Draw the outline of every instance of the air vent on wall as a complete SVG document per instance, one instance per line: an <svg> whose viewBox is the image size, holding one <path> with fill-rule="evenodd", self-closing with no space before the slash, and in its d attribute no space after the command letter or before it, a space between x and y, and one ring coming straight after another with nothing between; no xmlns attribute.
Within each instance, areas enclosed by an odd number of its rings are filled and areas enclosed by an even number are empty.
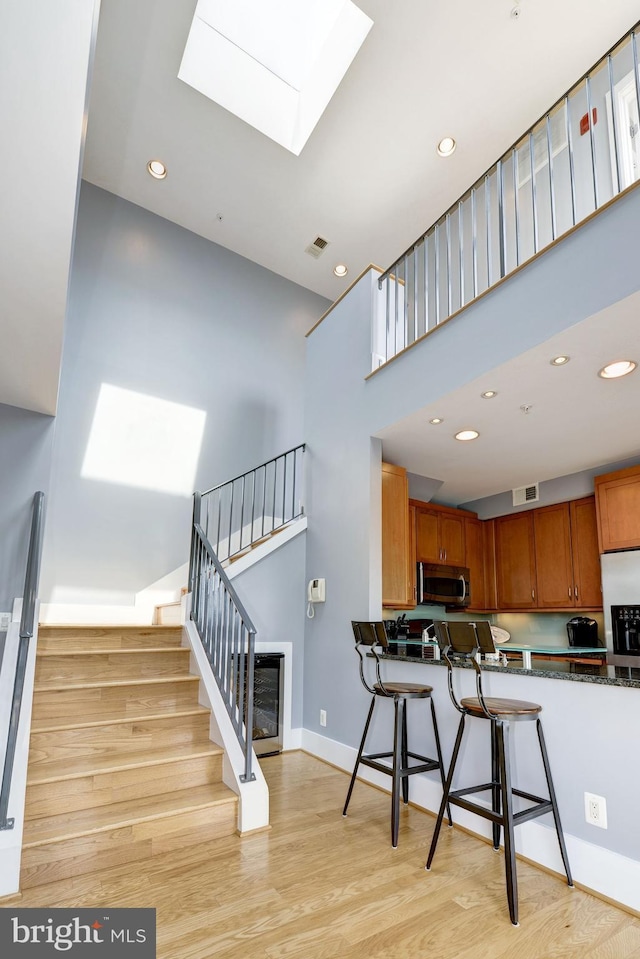
<svg viewBox="0 0 640 959"><path fill-rule="evenodd" d="M512 490L513 500L513 505L518 506L539 501L539 486L537 482L523 487Z"/></svg>
<svg viewBox="0 0 640 959"><path fill-rule="evenodd" d="M315 258L319 258L329 244L329 241L318 235L313 241L304 251Z"/></svg>

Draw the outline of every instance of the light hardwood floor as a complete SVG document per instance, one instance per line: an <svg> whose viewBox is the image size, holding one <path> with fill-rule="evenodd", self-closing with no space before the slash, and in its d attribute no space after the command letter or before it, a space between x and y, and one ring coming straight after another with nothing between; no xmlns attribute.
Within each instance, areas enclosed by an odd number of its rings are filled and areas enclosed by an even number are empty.
<svg viewBox="0 0 640 959"><path fill-rule="evenodd" d="M558 959L640 959L640 920L635 918L523 862L518 863L521 927L510 925L506 902L502 854L495 854L488 845L459 830L444 829L431 873L423 869L434 818L411 807L402 809L399 848L393 851L389 843L389 796L358 782L346 820L340 815L349 779L346 775L299 751L262 760L271 793L272 830L240 838L234 836L159 855L149 862L126 864L27 890L20 899L0 901L0 905L64 907L141 906L157 908L159 959L421 959Z"/></svg>

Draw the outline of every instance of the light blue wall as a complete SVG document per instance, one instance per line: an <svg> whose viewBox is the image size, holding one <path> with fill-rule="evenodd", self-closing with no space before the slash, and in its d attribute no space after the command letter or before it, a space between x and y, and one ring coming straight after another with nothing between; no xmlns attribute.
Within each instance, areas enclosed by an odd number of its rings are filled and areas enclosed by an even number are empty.
<svg viewBox="0 0 640 959"><path fill-rule="evenodd" d="M362 690L354 683L356 662L349 620L380 616L381 600L380 559L380 440L372 440L368 422L366 377L370 355L371 284L366 277L339 303L308 338L306 379L305 422L308 462L307 512L308 516L306 578L326 577L326 603L316 606L315 618L307 622L305 645L304 727L319 732L319 709L327 710L327 727L321 731L330 738L349 743L355 742L361 724Z"/></svg>
<svg viewBox="0 0 640 959"><path fill-rule="evenodd" d="M302 405L304 365L304 335L328 305L326 300L231 252L87 183L82 183L61 379L42 585L42 600L51 602L56 585L85 603L130 603L134 593L187 560L191 499L80 477L100 385L105 383L206 411L206 426L195 486L202 489L221 483L304 440Z"/></svg>
<svg viewBox="0 0 640 959"><path fill-rule="evenodd" d="M22 595L23 590L33 494L38 490L49 491L50 458L54 427L53 418L44 415L0 404L0 611L11 611L14 598ZM49 507L48 496L45 508Z"/></svg>
<svg viewBox="0 0 640 959"><path fill-rule="evenodd" d="M283 642L292 643L292 689L291 724L294 729L302 726L305 611L306 606L305 571L305 535L304 531L234 579L234 584L256 628L258 642L277 644Z"/></svg>
<svg viewBox="0 0 640 959"><path fill-rule="evenodd" d="M511 490L462 504L461 508L476 512L480 519L487 519L507 514L521 512L594 494L594 477L637 464L638 456L577 473L539 483L539 501L514 508Z"/></svg>
<svg viewBox="0 0 640 959"><path fill-rule="evenodd" d="M305 437L311 452L311 489L307 546L307 576L327 577L327 603L306 629L304 724L311 732L357 747L368 699L359 682L350 619L380 616L380 447L374 438L376 432L526 350L639 289L640 273L637 266L637 226L640 215L640 190L635 189L414 348L365 381L370 350L370 300L376 279L369 274L341 301L308 339ZM608 794L617 796L623 827L588 839L626 855L640 856L640 845L631 854L624 838L636 830L633 796L640 788L639 774L607 765ZM589 751L589 762L555 766L561 792L577 794L601 779L597 750ZM549 696L549 710L561 713L567 682L547 682L539 695ZM582 805L570 802L564 828L578 836L584 833ZM440 704L446 742L451 743L453 718L444 698ZM598 686L580 690L580 701L593 699L593 709L600 712ZM319 709L327 709L327 729L319 727ZM606 735L615 738L616 730L607 726Z"/></svg>

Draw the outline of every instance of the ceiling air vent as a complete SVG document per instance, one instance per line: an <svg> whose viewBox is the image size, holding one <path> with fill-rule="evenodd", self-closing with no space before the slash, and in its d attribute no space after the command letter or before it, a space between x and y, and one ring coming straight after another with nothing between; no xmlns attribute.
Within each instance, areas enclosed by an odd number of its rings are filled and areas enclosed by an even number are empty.
<svg viewBox="0 0 640 959"><path fill-rule="evenodd" d="M313 241L304 251L315 258L319 258L329 244L329 241L318 235Z"/></svg>
<svg viewBox="0 0 640 959"><path fill-rule="evenodd" d="M513 500L513 506L519 506L538 501L539 499L539 486L537 482L536 483L512 490Z"/></svg>

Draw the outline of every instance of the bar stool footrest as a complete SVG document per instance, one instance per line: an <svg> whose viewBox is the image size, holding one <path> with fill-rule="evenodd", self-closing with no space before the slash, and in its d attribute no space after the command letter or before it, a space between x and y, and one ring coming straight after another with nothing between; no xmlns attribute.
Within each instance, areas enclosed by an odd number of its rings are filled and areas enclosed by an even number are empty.
<svg viewBox="0 0 640 959"><path fill-rule="evenodd" d="M503 815L477 803L463 798L468 795L490 790L497 784L493 783L487 783L469 787L449 792L449 799L450 803L477 814L497 824L503 824L505 819ZM512 795L521 797L535 804L531 807L513 814L514 825L539 817L553 811L553 806L551 800L542 798L521 790L512 788Z"/></svg>
<svg viewBox="0 0 640 959"><path fill-rule="evenodd" d="M418 765L402 767L398 770L398 774L401 778L418 773L426 772L441 768L438 761L415 753L409 752L407 757L421 761ZM393 774L392 766L378 761L382 759L393 759L393 752L385 752L381 753L362 755L360 760L360 764L373 768L381 772L389 775Z"/></svg>

